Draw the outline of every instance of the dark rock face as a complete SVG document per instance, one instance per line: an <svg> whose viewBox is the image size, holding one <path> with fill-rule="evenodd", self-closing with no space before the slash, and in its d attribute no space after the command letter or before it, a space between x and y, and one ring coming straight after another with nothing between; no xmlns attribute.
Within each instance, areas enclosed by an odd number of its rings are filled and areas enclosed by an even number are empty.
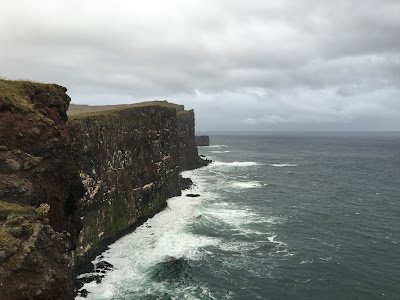
<svg viewBox="0 0 400 300"><path fill-rule="evenodd" d="M195 137L195 141L197 146L209 146L210 144L209 136L203 135L201 136L197 136Z"/></svg>
<svg viewBox="0 0 400 300"><path fill-rule="evenodd" d="M179 147L177 127L177 119L175 109L156 106L133 108L74 118L70 120L69 124L81 162L81 177L87 191L82 199L80 212L82 216L83 228L79 237L78 247L75 252L75 259L77 268L97 254L99 250L120 235L124 230L137 223L140 219L152 216L166 205L166 198L180 194L178 164L179 166Z"/></svg>
<svg viewBox="0 0 400 300"><path fill-rule="evenodd" d="M5 220L2 218L0 230L0 238L1 244L0 249L0 287L1 299L74 299L73 285L68 268L68 264L70 259L68 254L71 247L70 238L65 234L57 232L49 225L45 225L42 220L37 220L34 215L18 212L20 213L10 213ZM21 233L16 236L12 232L19 228Z"/></svg>
<svg viewBox="0 0 400 300"><path fill-rule="evenodd" d="M71 138L66 122L67 118L66 113L70 100L62 86L0 80L0 173L0 235L2 241L0 247L0 294L3 299L49 299L53 298L72 299L74 295L68 265L70 252L75 246L80 227L79 217L76 213L78 202L84 192L83 186L79 177L76 153L71 144ZM41 204L48 208L41 212L32 213Z"/></svg>
<svg viewBox="0 0 400 300"><path fill-rule="evenodd" d="M195 136L195 118L193 109L188 111L182 111L178 112L178 127L180 146L180 162L179 166L181 171L186 170L190 170L204 166L209 164L209 161L201 159L198 154L198 150L196 145Z"/></svg>
<svg viewBox="0 0 400 300"><path fill-rule="evenodd" d="M180 179L180 187L183 191L184 190L191 188L193 184L192 180L190 178L186 178L181 176Z"/></svg>
<svg viewBox="0 0 400 300"><path fill-rule="evenodd" d="M75 268L78 273L86 268L84 264L88 262L109 244L128 230L133 228L165 207L167 198L181 194L181 189L190 186L191 182L180 178L179 171L196 168L208 164L198 156L194 138L194 111L178 111L174 108L157 105L150 105L75 116L68 122L81 162L81 177L87 191L81 201L80 213L82 217L83 228L79 236L78 246L75 252Z"/></svg>
<svg viewBox="0 0 400 300"><path fill-rule="evenodd" d="M31 112L22 112L15 108L0 112L0 144L8 150L0 152L0 200L8 202L34 206L38 206L42 203L48 203L51 208L49 212L50 225L58 231L66 230L75 236L79 229L75 212L78 200L84 191L78 175L76 152L71 146L71 139L68 127L66 125L66 112L70 99L61 87L54 85L27 84L25 90L34 108Z"/></svg>

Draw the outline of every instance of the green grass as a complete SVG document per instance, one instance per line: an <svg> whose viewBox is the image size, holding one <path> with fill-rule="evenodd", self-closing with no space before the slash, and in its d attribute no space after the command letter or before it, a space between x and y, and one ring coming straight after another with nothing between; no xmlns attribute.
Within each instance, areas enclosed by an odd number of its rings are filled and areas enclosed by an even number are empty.
<svg viewBox="0 0 400 300"><path fill-rule="evenodd" d="M151 106L159 106L173 108L178 112L183 111L185 106L167 102L169 101L150 101L148 102L144 102L132 104L110 105L99 106L79 105L74 104L70 104L69 108L67 112L68 116L73 119L76 118L105 114L130 108L142 107Z"/></svg>
<svg viewBox="0 0 400 300"><path fill-rule="evenodd" d="M31 96L33 96L38 87L49 91L53 90L55 91L60 87L54 84L47 84L27 81L15 80L10 80L0 79L0 110L3 110L13 108L23 112L29 112L33 111L33 104L31 101Z"/></svg>
<svg viewBox="0 0 400 300"><path fill-rule="evenodd" d="M28 206L24 206L16 204L0 201L0 217L3 218L7 217L9 214L28 215L36 218L37 210L35 207Z"/></svg>

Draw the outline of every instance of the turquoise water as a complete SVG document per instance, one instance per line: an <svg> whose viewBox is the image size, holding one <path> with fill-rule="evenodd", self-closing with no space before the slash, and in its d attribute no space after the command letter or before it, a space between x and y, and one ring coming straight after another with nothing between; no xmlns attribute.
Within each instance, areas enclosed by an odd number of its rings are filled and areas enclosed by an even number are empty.
<svg viewBox="0 0 400 300"><path fill-rule="evenodd" d="M400 190L399 186L400 164L400 135L391 133L371 134L319 134L219 135L211 136L211 147L200 147L200 153L213 160L212 165L182 174L191 178L196 185L181 196L169 199L168 208L114 244L94 262L105 260L113 265L113 270L109 271L100 283L92 282L85 285L89 299L400 299ZM202 196L195 198L184 197L188 193L197 193Z"/></svg>

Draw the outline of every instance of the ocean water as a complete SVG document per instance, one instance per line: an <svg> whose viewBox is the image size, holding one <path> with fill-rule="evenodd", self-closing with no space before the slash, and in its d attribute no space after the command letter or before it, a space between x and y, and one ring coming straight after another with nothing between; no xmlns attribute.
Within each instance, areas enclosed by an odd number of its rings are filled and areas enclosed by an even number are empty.
<svg viewBox="0 0 400 300"><path fill-rule="evenodd" d="M364 133L342 134L331 133L277 134L221 135L210 136L212 146L199 148L199 153L213 160L212 164L204 168L183 173L184 177L191 177L195 185L181 196L170 199L167 208L131 233L116 242L93 262L105 261L113 266L101 281L86 283L83 288L88 292L87 299L400 299L400 133ZM185 197L186 193L199 193L200 197L193 198Z"/></svg>

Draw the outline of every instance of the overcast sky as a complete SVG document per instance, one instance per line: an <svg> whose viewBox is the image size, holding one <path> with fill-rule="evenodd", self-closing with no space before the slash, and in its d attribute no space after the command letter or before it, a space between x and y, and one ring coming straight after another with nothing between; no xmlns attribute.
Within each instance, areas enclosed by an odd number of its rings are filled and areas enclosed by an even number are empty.
<svg viewBox="0 0 400 300"><path fill-rule="evenodd" d="M111 1L87 0L0 0L0 76L13 79L23 79L60 84L67 87L73 103L97 105L141 102L146 100L165 99L195 109L197 131L325 130L400 130L400 0L329 0L149 0L144 1L122 0Z"/></svg>

